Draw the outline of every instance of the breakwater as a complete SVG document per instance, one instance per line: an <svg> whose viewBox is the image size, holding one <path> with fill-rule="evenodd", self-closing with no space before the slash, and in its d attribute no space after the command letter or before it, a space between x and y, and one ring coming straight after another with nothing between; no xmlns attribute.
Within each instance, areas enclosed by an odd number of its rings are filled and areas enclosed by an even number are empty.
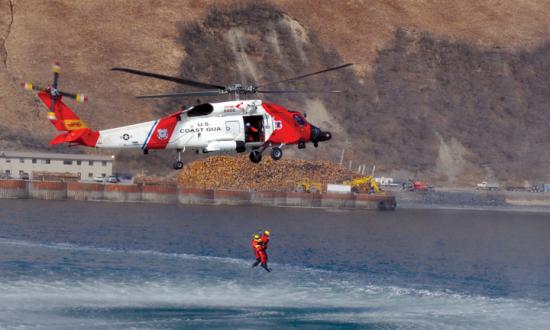
<svg viewBox="0 0 550 330"><path fill-rule="evenodd" d="M75 182L57 182L14 180L0 180L0 198L26 198L50 200L110 201L115 202L138 202L222 205L298 207L387 210L393 210L396 206L395 196L388 194L378 194L374 195L364 194L304 193L294 192L254 191L241 191L217 190L183 187L175 185L146 185L124 184L110 184Z"/></svg>
<svg viewBox="0 0 550 330"><path fill-rule="evenodd" d="M400 208L428 208L481 209L508 209L523 210L550 211L550 193L521 192L515 191L481 191L473 189L453 189L437 188L429 191L417 191L413 192L405 191L395 191L393 193L397 200Z"/></svg>

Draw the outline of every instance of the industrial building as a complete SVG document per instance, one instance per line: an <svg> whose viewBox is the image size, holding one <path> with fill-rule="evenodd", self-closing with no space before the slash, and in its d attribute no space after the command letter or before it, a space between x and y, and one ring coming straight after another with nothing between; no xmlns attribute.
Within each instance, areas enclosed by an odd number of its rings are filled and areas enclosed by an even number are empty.
<svg viewBox="0 0 550 330"><path fill-rule="evenodd" d="M33 172L69 173L77 175L82 180L93 180L93 178L98 176L107 177L112 175L114 156L78 154L47 153L39 152L0 151L0 175L5 178L28 178L33 179Z"/></svg>

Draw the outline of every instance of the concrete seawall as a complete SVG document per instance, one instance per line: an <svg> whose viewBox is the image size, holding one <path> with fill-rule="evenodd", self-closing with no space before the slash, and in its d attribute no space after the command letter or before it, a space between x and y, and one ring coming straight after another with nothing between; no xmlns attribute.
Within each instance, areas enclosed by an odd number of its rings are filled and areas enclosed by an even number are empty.
<svg viewBox="0 0 550 330"><path fill-rule="evenodd" d="M67 185L67 195L68 199L73 200L80 200L87 201L85 200L98 201L104 199L104 185L99 183L88 183L72 182L68 182Z"/></svg>
<svg viewBox="0 0 550 330"><path fill-rule="evenodd" d="M142 201L142 193L140 187L136 185L127 185L109 184L104 185L104 196L105 200L111 201L124 202L137 202Z"/></svg>
<svg viewBox="0 0 550 330"><path fill-rule="evenodd" d="M161 203L177 203L179 191L177 186L165 185L145 185L141 187L141 195L142 201L146 202Z"/></svg>
<svg viewBox="0 0 550 330"><path fill-rule="evenodd" d="M28 182L21 180L0 180L0 198L28 198Z"/></svg>
<svg viewBox="0 0 550 330"><path fill-rule="evenodd" d="M52 182L32 181L28 183L28 192L29 198L37 199L52 200L63 200L67 199L67 183L59 182Z"/></svg>
<svg viewBox="0 0 550 330"><path fill-rule="evenodd" d="M11 180L0 180L0 198L27 198L55 200L105 201L124 202L136 202L196 204L213 205L241 205L295 207L388 210L394 210L396 205L394 196L385 194L375 195L360 194L356 195L346 194L329 194L288 192L212 190L195 188L181 187L174 185L141 185L109 184L74 182L54 182Z"/></svg>
<svg viewBox="0 0 550 330"><path fill-rule="evenodd" d="M531 210L536 210L545 211L550 210L550 193L517 192L515 191L481 191L470 189L447 189L439 188L428 191L418 191L414 192L404 191L396 191L394 194L399 204L400 208L458 208L481 209L494 209L498 208L502 209Z"/></svg>

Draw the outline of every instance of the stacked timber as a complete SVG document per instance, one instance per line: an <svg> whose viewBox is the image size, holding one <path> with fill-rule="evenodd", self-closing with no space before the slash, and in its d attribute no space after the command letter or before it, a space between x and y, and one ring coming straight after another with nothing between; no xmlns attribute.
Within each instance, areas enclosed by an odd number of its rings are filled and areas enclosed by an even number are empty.
<svg viewBox="0 0 550 330"><path fill-rule="evenodd" d="M249 190L258 191L296 191L304 182L309 181L319 183L326 189L327 183L336 183L360 176L342 166L326 161L314 161L290 159L284 159L277 161L268 158L257 164L251 163L247 156L213 156L208 158L193 162L185 166L179 178L179 182L182 186L205 189Z"/></svg>

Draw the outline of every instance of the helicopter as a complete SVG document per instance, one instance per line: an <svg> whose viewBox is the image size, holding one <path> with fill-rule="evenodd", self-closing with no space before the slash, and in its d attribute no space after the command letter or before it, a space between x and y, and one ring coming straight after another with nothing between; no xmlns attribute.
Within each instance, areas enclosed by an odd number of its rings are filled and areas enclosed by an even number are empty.
<svg viewBox="0 0 550 330"><path fill-rule="evenodd" d="M320 74L349 67L350 63L278 81L270 82L258 86L236 84L224 86L134 69L121 67L115 67L110 70L169 81L184 85L204 89L199 91L137 96L141 99L177 97L194 97L224 95L233 96L233 100L213 103L203 103L188 107L183 107L173 113L158 119L130 125L97 131L89 128L63 101L64 97L73 99L81 103L89 99L82 94L69 93L58 89L60 70L59 62L53 65L53 83L45 88L28 83L23 84L25 89L37 92L38 97L48 109L48 118L57 130L62 132L51 140L50 145L67 143L71 146L79 145L97 148L130 149L142 149L145 155L152 149L176 149L177 155L172 167L177 170L183 168L181 154L187 150L192 150L198 153L225 152L241 153L249 151L250 162L257 163L261 162L263 152L269 148L272 159L279 160L283 155L283 147L294 145L303 150L310 141L316 148L319 143L330 140L333 135L328 131L324 131L308 122L303 114L297 111L291 111L280 105L257 99L241 100L239 96L259 93L268 94L303 93L338 93L343 92L338 90L321 91L288 89L282 90L265 89L266 86L293 81Z"/></svg>

